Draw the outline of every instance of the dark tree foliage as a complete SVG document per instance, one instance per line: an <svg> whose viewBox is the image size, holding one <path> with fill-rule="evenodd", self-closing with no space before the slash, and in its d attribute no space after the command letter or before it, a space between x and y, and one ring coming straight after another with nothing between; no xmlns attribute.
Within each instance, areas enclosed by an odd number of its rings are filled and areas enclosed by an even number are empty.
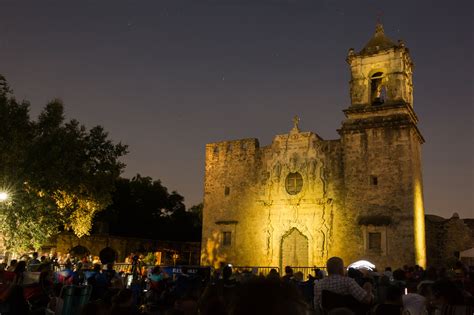
<svg viewBox="0 0 474 315"><path fill-rule="evenodd" d="M96 221L101 225L106 222L109 227L109 233L115 235L165 240L184 241L200 241L201 237L201 219L202 207L196 206L187 211L184 204L184 198L176 192L169 193L166 187L158 180L153 181L150 177L143 177L138 175L130 179L121 178L116 181L116 187L113 197L113 202L107 209L99 214Z"/></svg>
<svg viewBox="0 0 474 315"><path fill-rule="evenodd" d="M115 187L114 183L125 165L118 160L126 153L126 145L112 143L107 134L100 125L88 130L76 120L65 121L63 103L59 100L54 100L46 105L36 121L29 118L29 103L24 101L19 104L13 96L4 77L0 76L0 191L8 191L10 198L5 202L0 203L1 216L0 217L1 231L8 247L16 251L24 251L39 247L45 243L61 229L71 229L77 236L89 234L95 214L107 207L111 202L111 193Z"/></svg>

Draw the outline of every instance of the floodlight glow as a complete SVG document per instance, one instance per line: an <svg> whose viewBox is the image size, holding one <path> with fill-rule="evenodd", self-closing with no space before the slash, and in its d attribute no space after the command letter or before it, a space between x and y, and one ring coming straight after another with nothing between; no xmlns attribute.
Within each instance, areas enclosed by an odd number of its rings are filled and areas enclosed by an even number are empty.
<svg viewBox="0 0 474 315"><path fill-rule="evenodd" d="M349 265L347 269L351 268L358 269L366 269L370 271L372 271L375 269L375 265L368 261L364 260L359 260Z"/></svg>
<svg viewBox="0 0 474 315"><path fill-rule="evenodd" d="M0 202L6 201L9 197L8 193L6 192L0 192Z"/></svg>

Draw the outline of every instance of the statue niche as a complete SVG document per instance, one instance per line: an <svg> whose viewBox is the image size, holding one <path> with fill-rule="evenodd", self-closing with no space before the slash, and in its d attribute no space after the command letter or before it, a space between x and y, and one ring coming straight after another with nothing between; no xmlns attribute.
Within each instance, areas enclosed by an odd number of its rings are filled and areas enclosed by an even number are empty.
<svg viewBox="0 0 474 315"><path fill-rule="evenodd" d="M296 153L291 156L289 160L289 165L288 165L290 172L294 172L297 171L298 163L298 156Z"/></svg>
<svg viewBox="0 0 474 315"><path fill-rule="evenodd" d="M308 177L312 180L314 180L316 178L317 168L317 164L318 164L316 160L315 159L311 159L308 164Z"/></svg>
<svg viewBox="0 0 474 315"><path fill-rule="evenodd" d="M272 179L275 183L279 182L281 174L282 167L280 163L277 161L273 167L272 172Z"/></svg>

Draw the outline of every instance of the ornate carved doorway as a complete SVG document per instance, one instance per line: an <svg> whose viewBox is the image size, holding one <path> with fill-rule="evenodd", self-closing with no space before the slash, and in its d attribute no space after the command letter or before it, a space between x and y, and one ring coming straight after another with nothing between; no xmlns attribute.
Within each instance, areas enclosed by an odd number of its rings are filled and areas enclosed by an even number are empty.
<svg viewBox="0 0 474 315"><path fill-rule="evenodd" d="M307 237L302 234L298 229L293 228L283 235L281 242L281 248L280 267L283 272L284 266L308 266L308 241Z"/></svg>

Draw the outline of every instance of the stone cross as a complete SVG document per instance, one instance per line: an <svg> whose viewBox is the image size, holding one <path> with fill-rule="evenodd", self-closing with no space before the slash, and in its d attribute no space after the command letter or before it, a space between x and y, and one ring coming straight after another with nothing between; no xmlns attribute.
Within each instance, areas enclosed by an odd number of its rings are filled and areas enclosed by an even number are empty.
<svg viewBox="0 0 474 315"><path fill-rule="evenodd" d="M377 17L376 24L382 24L382 19L383 13L384 12L380 11L377 13Z"/></svg>
<svg viewBox="0 0 474 315"><path fill-rule="evenodd" d="M300 119L296 114L293 119L294 126L293 129L298 131L299 129L299 125Z"/></svg>

